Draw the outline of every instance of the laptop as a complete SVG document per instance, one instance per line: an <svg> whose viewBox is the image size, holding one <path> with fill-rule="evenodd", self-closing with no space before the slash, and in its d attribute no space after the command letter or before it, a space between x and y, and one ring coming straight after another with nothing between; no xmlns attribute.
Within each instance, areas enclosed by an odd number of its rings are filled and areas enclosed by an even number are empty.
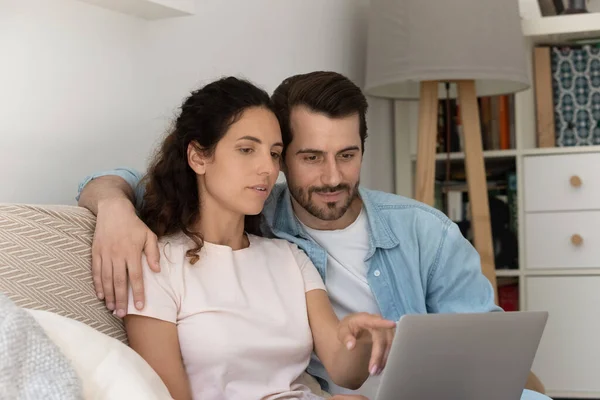
<svg viewBox="0 0 600 400"><path fill-rule="evenodd" d="M393 344L374 400L431 400L435 399L464 400L518 400L521 396L548 318L548 312L500 312L457 314L432 314L404 315L398 322Z"/></svg>

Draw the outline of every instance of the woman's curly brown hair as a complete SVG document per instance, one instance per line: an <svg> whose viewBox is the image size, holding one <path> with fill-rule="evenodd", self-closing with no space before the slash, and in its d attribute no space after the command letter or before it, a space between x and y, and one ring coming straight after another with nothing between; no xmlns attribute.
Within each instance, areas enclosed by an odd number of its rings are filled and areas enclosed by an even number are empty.
<svg viewBox="0 0 600 400"><path fill-rule="evenodd" d="M188 164L187 148L191 144L202 150L208 158L212 155L217 144L226 133L230 125L239 119L246 108L263 107L273 111L269 96L266 92L247 81L232 77L226 77L213 82L195 91L182 103L180 116L176 119L172 132L167 135L154 157L143 182L146 188L140 215L141 219L159 238L183 231L197 245L186 253L192 264L198 261L203 242L201 235L192 228L200 218L200 200L196 174ZM245 216L245 232L261 236L261 222L262 214Z"/></svg>

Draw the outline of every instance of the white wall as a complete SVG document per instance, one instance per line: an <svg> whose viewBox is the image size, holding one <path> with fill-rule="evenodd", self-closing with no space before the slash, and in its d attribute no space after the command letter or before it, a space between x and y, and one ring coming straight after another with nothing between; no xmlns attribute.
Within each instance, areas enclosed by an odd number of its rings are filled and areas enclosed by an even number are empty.
<svg viewBox="0 0 600 400"><path fill-rule="evenodd" d="M145 25L143 21L72 0L0 0L0 202L73 203L77 183L86 171L128 162L130 153L135 150L136 141L143 139L142 132L136 128L140 117L139 94L142 76L139 64Z"/></svg>
<svg viewBox="0 0 600 400"><path fill-rule="evenodd" d="M0 80L0 202L57 203L73 204L77 184L84 175L102 169L125 165L143 169L149 154L172 119L177 108L189 91L216 77L229 74L243 75L271 92L285 76L319 69L339 71L362 86L364 70L367 0L309 0L295 1L263 0L197 0L196 16L154 21L146 21L72 0L0 0L0 53L2 58ZM389 191L393 190L391 107L387 101L372 99L369 117L369 136L362 180L365 186Z"/></svg>
<svg viewBox="0 0 600 400"><path fill-rule="evenodd" d="M393 193L398 193L395 191L394 138L394 119L393 102L388 100L368 97L369 106L370 108L367 117L367 122L369 131L364 158L361 176L361 184L372 189Z"/></svg>

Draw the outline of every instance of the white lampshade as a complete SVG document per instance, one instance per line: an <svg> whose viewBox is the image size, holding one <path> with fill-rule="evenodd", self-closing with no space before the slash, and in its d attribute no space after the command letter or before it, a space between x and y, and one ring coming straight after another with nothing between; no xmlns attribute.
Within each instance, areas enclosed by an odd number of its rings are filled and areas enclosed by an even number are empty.
<svg viewBox="0 0 600 400"><path fill-rule="evenodd" d="M369 20L365 92L371 96L401 99L419 99L420 81L436 81L475 80L477 96L489 96L513 93L529 88L530 81L527 69L525 40L522 34L517 0L371 0ZM444 87L440 85L440 97L445 97Z"/></svg>

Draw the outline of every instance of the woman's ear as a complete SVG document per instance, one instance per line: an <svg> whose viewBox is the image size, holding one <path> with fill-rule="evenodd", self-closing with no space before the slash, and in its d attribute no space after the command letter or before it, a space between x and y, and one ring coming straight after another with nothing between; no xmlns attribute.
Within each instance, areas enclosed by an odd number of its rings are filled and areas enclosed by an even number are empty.
<svg viewBox="0 0 600 400"><path fill-rule="evenodd" d="M188 163L192 169L196 174L201 175L205 174L206 170L206 160L200 147L198 143L194 142L190 142L187 149L187 155Z"/></svg>

